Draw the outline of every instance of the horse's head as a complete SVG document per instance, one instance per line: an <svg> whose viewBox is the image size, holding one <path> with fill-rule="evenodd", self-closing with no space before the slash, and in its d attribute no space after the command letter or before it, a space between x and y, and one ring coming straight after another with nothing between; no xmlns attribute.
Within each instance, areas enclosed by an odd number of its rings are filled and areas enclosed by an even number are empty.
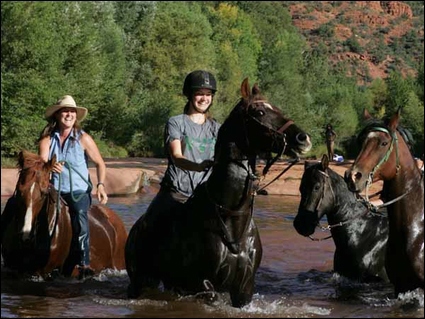
<svg viewBox="0 0 425 319"><path fill-rule="evenodd" d="M401 160L408 157L413 161L413 158L408 145L399 131L398 128L400 117L400 109L389 120L383 121L372 118L366 109L364 112L365 126L359 134L358 141L361 146L361 150L351 167L345 173L345 180L350 190L354 192L361 192L369 185L373 182L379 180L391 180L397 175L400 168Z"/></svg>
<svg viewBox="0 0 425 319"><path fill-rule="evenodd" d="M329 163L328 155L323 155L321 162L310 162L306 161L304 167L304 171L299 188L301 195L300 203L298 208L298 212L294 220L293 224L298 233L304 236L308 236L314 233L315 229L318 225L320 220L327 211L329 207L333 205L334 197L330 184L328 171ZM328 188L331 191L327 191Z"/></svg>
<svg viewBox="0 0 425 319"><path fill-rule="evenodd" d="M16 197L19 208L17 210L17 214L22 214L15 216L19 219L22 218L23 228L22 227L23 239L27 239L32 230L33 224L38 214L41 210L44 204L44 200L48 193L49 189L50 174L52 167L56 161L56 157L47 163L38 155L24 150L20 152L18 158L19 176L16 188Z"/></svg>
<svg viewBox="0 0 425 319"><path fill-rule="evenodd" d="M263 96L257 84L250 89L247 77L241 84L241 99L232 111L228 118L223 124L223 131L231 131L239 147L248 154L267 154L274 153L295 156L309 152L312 146L310 136L301 129L290 119L284 116L280 109L274 106Z"/></svg>

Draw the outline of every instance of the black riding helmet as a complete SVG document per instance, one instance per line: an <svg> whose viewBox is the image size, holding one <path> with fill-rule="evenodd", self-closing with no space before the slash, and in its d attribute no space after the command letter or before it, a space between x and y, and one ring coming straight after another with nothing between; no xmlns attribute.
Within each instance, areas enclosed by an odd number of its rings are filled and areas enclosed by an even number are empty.
<svg viewBox="0 0 425 319"><path fill-rule="evenodd" d="M216 80L212 73L202 70L195 70L187 75L185 79L183 89L183 93L186 97L190 98L194 90L205 88L211 90L214 95L217 90L216 85Z"/></svg>

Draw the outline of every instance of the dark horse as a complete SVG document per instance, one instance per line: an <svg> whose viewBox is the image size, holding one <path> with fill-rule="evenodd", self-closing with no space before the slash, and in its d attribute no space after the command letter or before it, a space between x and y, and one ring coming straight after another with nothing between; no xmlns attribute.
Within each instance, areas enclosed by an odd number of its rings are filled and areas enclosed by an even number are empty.
<svg viewBox="0 0 425 319"><path fill-rule="evenodd" d="M215 162L209 179L197 187L193 195L180 209L169 214L173 220L161 222L156 226L149 223L149 210L135 223L130 231L126 246L126 264L130 282L128 291L131 298L138 297L145 288L157 288L161 280L165 288L184 294L193 294L208 291L229 292L233 307L242 307L252 300L254 285L254 278L262 257L262 247L258 231L253 219L254 197L258 182L256 174L256 158L258 154L277 153L305 153L311 149L310 137L299 128L277 108L273 106L261 95L257 83L250 89L247 78L241 84L242 97L220 128L215 149ZM147 228L154 228L155 237L147 235ZM172 227L166 228L166 223L171 223Z"/></svg>
<svg viewBox="0 0 425 319"><path fill-rule="evenodd" d="M305 162L305 170L302 177L300 187L301 198L297 214L294 222L294 226L298 233L304 236L311 236L319 225L320 219L326 214L332 237L336 247L334 255L334 271L343 276L358 281L374 281L378 279L388 280L385 269L385 252L388 235L388 217L380 212L373 212L365 202L359 201L354 193L349 190L342 176L329 168L329 156L324 155L320 163Z"/></svg>
<svg viewBox="0 0 425 319"><path fill-rule="evenodd" d="M389 234L385 264L387 273L390 281L394 286L396 294L402 293L419 288L424 288L424 186L423 175L418 167L414 158L411 153L407 144L398 129L400 117L400 109L390 119L383 121L378 121L372 118L366 110L364 116L368 121L358 137L362 148L351 168L346 171L345 176L349 189L355 192L360 192L369 187L370 183L376 180L383 180L383 198L387 205L389 224Z"/></svg>
<svg viewBox="0 0 425 319"><path fill-rule="evenodd" d="M69 212L65 202L61 200L53 186L49 183L51 170L56 161L56 157L46 163L39 155L26 151L21 151L18 158L19 176L14 195L9 200L2 215L2 230L1 237L3 261L6 267L23 275L39 275L47 279L55 269L64 276L77 276L78 272L74 268L78 261L69 256L72 236L71 222ZM97 272L108 268L120 270L125 269L125 261L124 250L127 237L127 232L123 223L117 214L106 206L101 204L91 206L89 214L91 267ZM8 218L7 224L5 218Z"/></svg>

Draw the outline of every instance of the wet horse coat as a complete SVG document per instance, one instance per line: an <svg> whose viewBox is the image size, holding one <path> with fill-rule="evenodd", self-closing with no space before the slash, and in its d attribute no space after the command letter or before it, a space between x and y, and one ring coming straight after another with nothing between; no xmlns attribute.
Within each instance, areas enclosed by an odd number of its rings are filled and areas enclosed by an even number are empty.
<svg viewBox="0 0 425 319"><path fill-rule="evenodd" d="M345 178L350 190L357 192L361 192L376 180L383 180L383 194L385 203L388 203L389 233L386 258L386 268L388 276L395 289L396 294L402 293L419 288L424 288L424 183L423 176L414 159L406 142L398 130L400 115L400 109L387 121L379 121L372 119L369 113L365 110L366 125L359 135L359 140L362 144L362 148L351 168L346 171Z"/></svg>
<svg viewBox="0 0 425 319"><path fill-rule="evenodd" d="M2 254L5 266L22 274L35 275L46 277L50 276L53 270L58 270L63 276L74 276L78 275L74 268L79 260L70 256L70 250L72 235L71 221L68 208L63 200L58 197L58 193L49 183L51 169L57 158L45 163L39 155L24 151L19 154L18 164L20 171L15 193L9 200L2 215ZM125 268L124 250L127 233L123 223L116 213L104 205L92 205L89 211L90 243L91 266L97 273L108 268L121 270Z"/></svg>
<svg viewBox="0 0 425 319"><path fill-rule="evenodd" d="M304 236L311 236L319 225L320 219L326 214L332 237L336 247L334 255L334 271L350 279L362 281L374 281L380 278L388 282L388 278L385 269L385 255L388 236L388 220L386 211L372 212L365 202L358 200L354 193L349 190L342 176L329 168L329 159L325 154L320 163L305 162L305 169L301 180L300 189L301 197L297 215L294 221L294 226L298 233Z"/></svg>
<svg viewBox="0 0 425 319"><path fill-rule="evenodd" d="M241 84L242 98L220 128L215 149L215 162L209 179L197 187L192 197L176 211L170 212L168 221L164 220L154 223L155 212L149 209L133 226L130 231L126 246L126 264L130 282L128 293L131 298L138 297L145 289L158 287L159 283L163 282L165 288L185 294L192 294L205 291L229 292L233 307L242 307L251 301L254 290L254 278L262 257L262 247L257 227L253 219L254 207L254 197L258 182L255 167L258 153L307 152L311 147L310 138L288 119L284 117L280 110L268 103L261 95L257 85L250 90L247 78Z"/></svg>

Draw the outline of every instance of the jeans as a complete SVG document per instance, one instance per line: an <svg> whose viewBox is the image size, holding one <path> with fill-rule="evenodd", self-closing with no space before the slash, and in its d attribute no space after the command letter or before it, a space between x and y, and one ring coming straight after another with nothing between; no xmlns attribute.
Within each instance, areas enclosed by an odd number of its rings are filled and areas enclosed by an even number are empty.
<svg viewBox="0 0 425 319"><path fill-rule="evenodd" d="M80 266L86 266L90 265L90 235L89 228L88 211L90 207L92 202L92 198L91 193L83 192L74 192L73 195L76 200L73 199L71 193L65 194L61 194L62 198L65 200L69 207L70 213L73 232L73 244L76 238L78 238L78 247L80 259ZM75 245L72 245L71 249L76 249Z"/></svg>

